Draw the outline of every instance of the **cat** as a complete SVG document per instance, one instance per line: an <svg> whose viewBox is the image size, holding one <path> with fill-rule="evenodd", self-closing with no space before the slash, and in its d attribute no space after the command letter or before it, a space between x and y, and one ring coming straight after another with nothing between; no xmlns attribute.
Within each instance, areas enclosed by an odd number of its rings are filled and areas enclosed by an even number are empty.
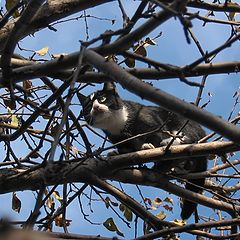
<svg viewBox="0 0 240 240"><path fill-rule="evenodd" d="M82 114L88 124L96 128L102 129L108 138L113 144L118 143L127 139L133 138L118 145L117 148L119 154L127 153L145 149L153 148L173 144L195 143L205 136L205 132L196 122L190 121L174 113L168 111L158 106L147 106L134 102L121 99L117 92L115 84L109 82L104 84L103 90L97 91L86 97L79 93L78 96L83 108ZM159 161L155 164L154 168L166 173L171 172L179 173L200 172L207 170L207 159L204 157L195 157L194 161L190 158L182 161L168 161L164 164ZM189 218L196 209L197 205L196 203L183 199L181 218L185 220ZM190 190L201 194L202 190L194 185L204 186L205 178L200 179L191 179L186 184L186 189ZM135 138L133 137L141 133L140 137ZM143 134L148 132L152 134Z"/></svg>

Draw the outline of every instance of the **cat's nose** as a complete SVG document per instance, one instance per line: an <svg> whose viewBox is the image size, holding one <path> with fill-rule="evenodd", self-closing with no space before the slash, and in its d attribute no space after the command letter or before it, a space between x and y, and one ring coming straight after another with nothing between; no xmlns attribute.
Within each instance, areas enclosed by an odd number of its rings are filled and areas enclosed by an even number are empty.
<svg viewBox="0 0 240 240"><path fill-rule="evenodd" d="M98 105L94 105L93 107L93 111L96 112L101 112L102 111L100 106Z"/></svg>

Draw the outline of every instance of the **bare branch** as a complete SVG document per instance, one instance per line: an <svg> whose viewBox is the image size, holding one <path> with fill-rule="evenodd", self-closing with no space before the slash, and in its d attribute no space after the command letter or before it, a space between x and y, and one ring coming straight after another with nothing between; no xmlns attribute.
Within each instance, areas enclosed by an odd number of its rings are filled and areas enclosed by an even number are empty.
<svg viewBox="0 0 240 240"><path fill-rule="evenodd" d="M117 64L110 62L106 62L104 58L95 52L91 50L85 50L85 59L91 64L106 74L110 76L117 82L118 82L125 88L141 97L149 100L169 110L201 124L217 132L231 140L239 142L240 138L240 129L216 116L193 105L183 101L159 89L157 89L147 84L135 77L121 69Z"/></svg>
<svg viewBox="0 0 240 240"><path fill-rule="evenodd" d="M167 64L161 63L154 63L151 61L151 65L161 65L161 67L157 69L146 68L142 68L126 69L126 71L136 77L142 79L161 80L177 78L179 77L179 73L183 74L186 77L196 77L204 75L220 74L224 73L228 74L231 73L238 73L240 68L240 62L237 61L227 62L200 64L194 68L185 70L183 67L173 66ZM47 76L55 78L66 79L72 75L73 71L68 69L76 66L78 53L80 52L77 52L64 56L59 59L51 60L41 64L28 61L18 61L13 59L12 63L20 65L27 65L29 66L24 66L13 69L13 72L11 77L16 83L24 80L33 79L45 76ZM109 81L113 81L108 75L101 73L91 72L87 72L79 77L79 82L88 83L92 82L95 83L100 83ZM2 82L2 76L0 72L0 79Z"/></svg>
<svg viewBox="0 0 240 240"><path fill-rule="evenodd" d="M80 11L100 5L108 2L112 2L114 0L90 0L92 1L85 0L81 1L77 0L67 0L63 1L55 0L51 0L44 4L40 11L38 13L35 17L32 22L28 23L28 28L24 31L24 35L22 37L26 36L31 33L38 31L40 29L48 27L49 24L53 22L63 18ZM0 30L0 52L2 52L2 49L9 34L14 26L16 21L18 21L18 19L13 19L15 20L11 20L8 24L6 24L4 28Z"/></svg>
<svg viewBox="0 0 240 240"><path fill-rule="evenodd" d="M10 61L16 45L19 40L20 39L21 39L24 33L28 27L28 24L34 16L42 4L44 0L33 0L28 3L28 4L26 8L16 23L11 32L4 47L2 56L1 57L1 62L2 72L3 78L5 82L3 83L4 82L0 83L7 86L9 86L10 83L8 81L9 78L11 73Z"/></svg>
<svg viewBox="0 0 240 240"><path fill-rule="evenodd" d="M179 233L183 232L187 230L195 230L199 229L215 227L233 225L237 225L240 223L240 219L236 218L234 219L228 220L214 221L210 221L205 223L195 224L191 224L183 226L175 227L169 228L171 229L166 229L154 232L154 233L147 234L143 236L136 238L136 240L154 239L160 237L162 237L168 234L173 233ZM214 236L216 237L212 237L211 239L219 239L218 236ZM233 235L231 237L236 237L239 235L237 234ZM231 236L225 236L226 238L224 239L229 239L230 237Z"/></svg>

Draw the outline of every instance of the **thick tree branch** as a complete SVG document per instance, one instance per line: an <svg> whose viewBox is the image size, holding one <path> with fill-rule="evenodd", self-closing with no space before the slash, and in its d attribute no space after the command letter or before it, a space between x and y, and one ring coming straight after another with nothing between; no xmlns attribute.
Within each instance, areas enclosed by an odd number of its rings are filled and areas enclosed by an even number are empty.
<svg viewBox="0 0 240 240"><path fill-rule="evenodd" d="M42 4L43 0L33 0L28 3L26 8L16 23L7 39L6 43L3 49L3 53L1 57L1 62L2 72L3 78L5 82L4 84L8 86L9 85L8 81L7 81L10 76L11 72L10 61L11 63L11 58L13 54L15 47L20 38L21 38L28 27L29 22L30 22Z"/></svg>
<svg viewBox="0 0 240 240"><path fill-rule="evenodd" d="M26 239L45 240L64 240L68 239L77 240L111 240L114 238L103 237L96 233L96 235L85 235L75 234L56 232L51 232L31 231L22 230L18 229L10 228L8 229L7 229L3 235L4 235L3 239L19 240ZM6 226L0 226L0 228Z"/></svg>
<svg viewBox="0 0 240 240"><path fill-rule="evenodd" d="M0 193L27 190L36 190L40 188L42 184L49 185L61 184L71 182L78 182L91 183L91 178L88 177L93 173L97 174L99 177L122 182L141 185L158 187L164 190L172 193L176 195L207 206L213 208L222 210L232 214L236 211L240 211L240 207L233 207L232 204L206 197L200 194L194 193L170 182L164 174L164 176L151 170L144 169L140 170L122 170L113 174L108 171L108 164L105 160L100 161L95 159L88 159L83 163L56 163L43 168L40 165L38 169L30 171L24 171L20 169L4 169L0 170ZM101 170L104 169L105 173Z"/></svg>
<svg viewBox="0 0 240 240"><path fill-rule="evenodd" d="M90 64L109 76L111 76L115 81L119 83L125 88L141 97L160 105L166 109L176 113L191 120L195 121L211 129L233 141L237 143L240 141L240 129L235 126L212 114L189 103L183 101L159 89L157 89L128 73L122 69L116 64L112 62L106 62L105 58L93 51L89 49L85 51L85 60Z"/></svg>
<svg viewBox="0 0 240 240"><path fill-rule="evenodd" d="M230 152L239 151L240 147L232 142L210 142L212 143L191 144L177 145L173 145L165 152L165 147L161 147L153 149L139 151L110 157L107 158L108 165L109 169L115 169L122 168L128 166L134 165L141 164L154 161L159 162L170 160L178 160L191 157L194 159L194 157L205 156L207 157L210 154L214 154L221 155Z"/></svg>
<svg viewBox="0 0 240 240"><path fill-rule="evenodd" d="M211 11L228 12L240 12L240 5L226 4L230 2L228 2L221 4L205 2L205 1L194 0L190 0L187 5L188 7L192 7L200 9L211 10ZM166 3L171 3L174 1L172 0L164 0L161 2Z"/></svg>
<svg viewBox="0 0 240 240"><path fill-rule="evenodd" d="M76 66L78 53L80 52L77 52L64 56L58 59L51 60L44 63L35 63L30 61L13 59L11 63L20 67L14 69L11 77L16 83L24 81L24 80L33 79L45 76L56 78L65 79L71 76L74 71L68 70ZM138 78L148 80L146 79L155 80L177 78L179 77L179 71L186 77L196 77L206 75L229 73L238 73L240 68L240 62L236 61L226 62L213 63L201 64L190 70L185 70L181 67L177 67L178 71L169 70L158 68L159 69L147 68L140 68L126 69L126 71ZM100 83L112 80L110 76L102 73L92 72L86 72L85 74L79 76L79 81L87 83L93 82L94 83ZM2 75L0 72L0 81L2 81ZM169 65L165 64L166 68Z"/></svg>
<svg viewBox="0 0 240 240"><path fill-rule="evenodd" d="M16 169L0 169L0 193L4 193L9 192L25 190L35 190L41 188L43 184L47 185L51 185L74 182L89 182L89 176L93 173L100 177L120 181L126 183L128 183L158 187L177 195L210 207L220 209L232 213L239 207L233 208L231 204L216 200L210 199L200 194L194 193L169 182L167 175L162 175L151 170L121 170L120 172L116 172L119 167L121 160L119 156L109 158L103 159L88 158L87 160L81 159L77 162L61 162L49 165L45 167L39 166L28 170ZM135 154L139 156L139 161L133 158L132 165L138 164L141 160L141 156L150 157L154 154L148 156L149 150L145 150ZM180 145L178 146L173 146L169 148L170 151L178 148L188 152L184 146ZM221 147L227 151L231 151L228 144L232 144L227 142L225 146L219 143ZM122 161L128 157L131 158L133 153L123 155ZM160 151L165 148L152 149L151 151ZM128 161L128 166L132 166L131 165ZM204 145L208 146L209 142ZM175 154L174 158L177 158ZM156 158L156 153L154 155Z"/></svg>
<svg viewBox="0 0 240 240"><path fill-rule="evenodd" d="M118 0L47 0L21 1L3 16L5 8L1 10L0 31L0 72L1 104L3 111L0 121L0 142L5 147L0 165L0 195L17 191L37 190L38 195L36 201L35 208L31 209L28 220L11 221L11 225L20 225L26 228L30 228L38 224L40 230L46 230L55 225L62 226L64 231L68 233L68 226L72 218L69 211L73 202L79 204L83 218L91 224L95 223L87 215L85 197L89 200L89 211L93 206L99 206L98 200L109 205L116 215L128 226L135 226L135 238L137 238L142 220L156 231L152 234L146 234L138 239L152 239L156 237L164 237L168 234L186 232L192 235L204 236L210 239L224 239L238 236L234 232L239 224L240 205L236 196L240 186L238 165L240 161L236 152L240 150L240 131L236 119L229 123L213 115L147 84L143 80L176 79L200 88L195 105L198 105L208 75L239 73L240 61L212 62L214 58L226 50L235 51L231 44L238 42L240 38L236 13L240 12L240 5L233 1L216 1L211 2L196 0L144 0L140 1ZM109 81L120 83L123 87L137 95L160 105L164 108L193 120L216 131L220 136L209 143L205 143L214 133L203 138L196 144L177 145L135 152L109 157L105 157L105 153L119 144L105 145L107 139L81 121L78 99L74 95L80 91L90 91L90 85ZM104 32L93 27L92 38L89 42L81 42L83 48L88 47L78 62L79 52L65 54L52 60L47 60L37 50L29 61L25 58L34 51L20 48L25 57L14 53L15 45L27 36L43 29L57 32L60 24L84 18L87 39L92 21L109 22L102 27L112 28ZM176 39L175 44L190 43L189 33L200 53L201 58L190 56L192 63L188 61L185 66L159 62L152 51L152 57L147 57L147 44L152 44L161 34L154 38L151 34L163 27L163 34L180 26L169 29L166 23L174 22L177 18L179 22L186 39ZM161 221L149 211L148 206L154 207L158 200L146 199L145 189L160 195L163 190L176 196L199 204L199 216L203 222L211 215L211 221L192 225L178 226L173 222ZM191 21L198 22L199 20L215 22L226 34L222 35L221 46L215 41L215 47L201 48L200 40L190 31ZM166 171L165 166L170 168L184 160L196 160L215 157L209 169L203 172L173 171ZM43 234L39 239L95 239L104 240L109 238L91 236L62 234ZM91 9L91 14L85 10L105 4L106 7L117 7L118 12L114 20L97 11L103 8ZM201 194L186 189L183 185L194 179L197 187L197 179L206 178ZM138 189L140 196L130 196L124 192L125 184L147 186ZM125 221L119 201L135 214L135 222ZM10 229L8 239L30 238L28 230L24 233ZM104 139L102 147L97 149L89 141L96 143L89 131ZM236 113L240 97L238 91L234 95L234 103L229 118ZM129 59L146 68L124 68ZM65 18L83 10L84 14L75 18ZM124 19L124 26L118 28L121 11ZM149 168L156 163L164 164L161 170L155 168ZM229 142L217 142L222 136L229 138ZM192 80L186 78L204 76L200 84L199 78ZM7 237L2 235L3 224L0 223L0 237ZM138 52L135 48L136 44L144 50ZM208 34L209 29L203 27L204 34ZM163 210L169 211L167 202ZM193 13L195 7L201 14ZM194 29L199 30L199 25L194 25ZM53 185L46 193L44 189ZM208 10L209 16L202 17ZM214 17L215 11L222 12ZM174 212L180 207L174 205ZM28 79L41 79L33 82ZM71 81L78 82L74 87ZM194 217L197 222L198 213ZM127 51L133 47L133 52ZM230 214L225 220L226 213ZM232 234L228 233L231 227ZM36 34L35 39L41 35ZM37 234L32 238L38 238Z"/></svg>

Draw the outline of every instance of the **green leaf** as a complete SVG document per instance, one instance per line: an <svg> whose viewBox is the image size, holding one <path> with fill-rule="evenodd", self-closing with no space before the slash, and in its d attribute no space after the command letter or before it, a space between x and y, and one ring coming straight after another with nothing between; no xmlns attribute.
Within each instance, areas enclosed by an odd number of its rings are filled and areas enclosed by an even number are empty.
<svg viewBox="0 0 240 240"><path fill-rule="evenodd" d="M120 211L124 212L125 208L125 205L121 204L119 206Z"/></svg>
<svg viewBox="0 0 240 240"><path fill-rule="evenodd" d="M104 227L105 227L110 231L115 232L120 236L124 237L124 234L119 230L114 222L113 218L109 218L103 223Z"/></svg>
<svg viewBox="0 0 240 240"><path fill-rule="evenodd" d="M147 52L144 46L142 45L138 46L137 46L134 52L137 54L142 56L145 57L147 56Z"/></svg>
<svg viewBox="0 0 240 240"><path fill-rule="evenodd" d="M125 61L125 63L128 67L133 68L135 67L135 59L133 58L126 58Z"/></svg>
<svg viewBox="0 0 240 240"><path fill-rule="evenodd" d="M133 214L131 210L126 206L124 204L120 204L119 206L120 212L121 210L124 214L124 218L125 217L127 221L131 222L133 218Z"/></svg>
<svg viewBox="0 0 240 240"><path fill-rule="evenodd" d="M131 210L127 207L125 207L124 216L125 217L127 221L131 222L133 218L133 214Z"/></svg>

